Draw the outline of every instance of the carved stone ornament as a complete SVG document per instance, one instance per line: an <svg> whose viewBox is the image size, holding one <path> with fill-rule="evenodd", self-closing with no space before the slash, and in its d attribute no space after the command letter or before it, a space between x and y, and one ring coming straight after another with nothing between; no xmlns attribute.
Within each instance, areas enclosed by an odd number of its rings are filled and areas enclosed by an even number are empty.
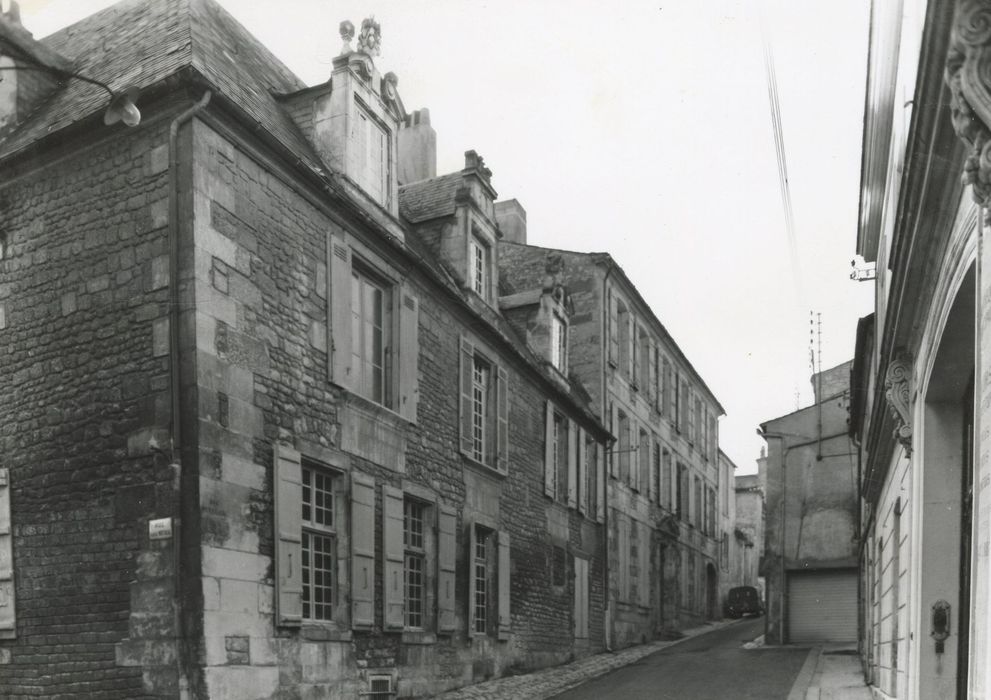
<svg viewBox="0 0 991 700"><path fill-rule="evenodd" d="M371 57L376 57L380 55L381 35L381 29L380 24L372 17L362 20L361 31L358 38L358 51L363 53Z"/></svg>
<svg viewBox="0 0 991 700"><path fill-rule="evenodd" d="M991 204L991 85L991 0L959 0L945 65L944 79L951 92L951 119L956 133L970 148L964 167L962 178L964 185L971 185L975 201L983 207Z"/></svg>
<svg viewBox="0 0 991 700"><path fill-rule="evenodd" d="M907 454L911 456L912 446L911 396L911 377L912 365L911 358L903 352L898 354L889 363L885 379L885 396L896 424L894 436L902 445L905 449Z"/></svg>
<svg viewBox="0 0 991 700"><path fill-rule="evenodd" d="M351 44L355 34L355 26L350 20L345 20L340 23L339 28L340 35L343 43L340 55L347 55L353 52Z"/></svg>

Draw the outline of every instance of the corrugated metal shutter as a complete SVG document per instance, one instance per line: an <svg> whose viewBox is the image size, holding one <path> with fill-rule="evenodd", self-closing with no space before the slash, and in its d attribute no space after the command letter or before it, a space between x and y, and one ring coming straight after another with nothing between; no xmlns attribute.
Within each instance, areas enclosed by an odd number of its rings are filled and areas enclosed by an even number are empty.
<svg viewBox="0 0 991 700"><path fill-rule="evenodd" d="M788 573L788 617L789 639L790 643L819 642L852 642L857 640L857 573L855 569L793 572Z"/></svg>

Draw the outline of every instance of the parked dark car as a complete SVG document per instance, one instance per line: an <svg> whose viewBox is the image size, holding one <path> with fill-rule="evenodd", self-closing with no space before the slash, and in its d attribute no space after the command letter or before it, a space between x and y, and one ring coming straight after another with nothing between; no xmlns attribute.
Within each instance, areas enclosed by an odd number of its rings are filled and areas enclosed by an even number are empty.
<svg viewBox="0 0 991 700"><path fill-rule="evenodd" d="M759 595L757 589L751 586L739 586L729 590L726 607L726 613L729 618L738 618L744 615L752 614L759 616L764 613L764 607Z"/></svg>

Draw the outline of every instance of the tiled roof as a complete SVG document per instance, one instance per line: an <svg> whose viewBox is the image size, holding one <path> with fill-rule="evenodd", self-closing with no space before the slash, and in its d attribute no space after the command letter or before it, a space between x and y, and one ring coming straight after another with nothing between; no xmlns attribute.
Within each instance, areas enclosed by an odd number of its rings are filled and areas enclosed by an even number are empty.
<svg viewBox="0 0 991 700"><path fill-rule="evenodd" d="M145 89L189 66L195 69L223 96L228 98L293 151L317 164L316 156L289 116L280 107L269 91L293 92L306 86L214 0L123 0L41 40L42 44L72 61L76 72L108 84L115 90L132 84ZM109 97L100 87L70 79L0 144L0 157L16 152L41 138L105 108Z"/></svg>
<svg viewBox="0 0 991 700"><path fill-rule="evenodd" d="M426 180L408 184L399 188L399 199L400 213L410 222L417 223L444 216L453 214L455 210L455 195L463 179L463 174L459 171Z"/></svg>

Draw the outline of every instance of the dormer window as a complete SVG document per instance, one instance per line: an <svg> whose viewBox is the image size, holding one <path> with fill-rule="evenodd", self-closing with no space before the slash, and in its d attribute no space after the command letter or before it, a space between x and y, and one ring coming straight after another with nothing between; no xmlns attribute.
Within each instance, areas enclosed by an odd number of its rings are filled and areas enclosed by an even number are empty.
<svg viewBox="0 0 991 700"><path fill-rule="evenodd" d="M567 324L563 318L556 312L552 315L551 328L551 362L553 366L563 374L567 374Z"/></svg>
<svg viewBox="0 0 991 700"><path fill-rule="evenodd" d="M489 274L490 258L488 246L477 237L472 235L469 246L469 272L470 288L484 300L489 302Z"/></svg>
<svg viewBox="0 0 991 700"><path fill-rule="evenodd" d="M381 125L363 108L356 104L356 117L354 127L355 172L358 183L368 195L384 206L389 192L389 131Z"/></svg>

